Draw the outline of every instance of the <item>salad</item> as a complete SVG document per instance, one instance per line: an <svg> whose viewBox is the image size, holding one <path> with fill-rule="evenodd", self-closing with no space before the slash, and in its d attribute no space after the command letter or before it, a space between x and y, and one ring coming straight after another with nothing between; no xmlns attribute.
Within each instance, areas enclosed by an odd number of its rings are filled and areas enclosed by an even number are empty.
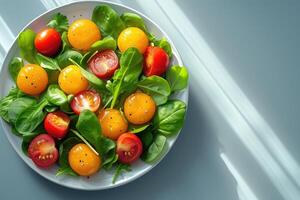
<svg viewBox="0 0 300 200"><path fill-rule="evenodd" d="M115 174L112 178L113 184L117 179L119 174L131 170L130 165L140 159L150 164L158 160L166 148L167 138L178 133L183 126L186 110L185 102L172 98L173 94L185 89L188 83L188 72L185 66L170 66L172 59L172 49L166 38L157 38L149 32L142 17L134 13L124 13L120 15L108 5L99 5L94 8L91 19L78 19L69 24L67 17L60 13L55 14L39 33L27 28L20 33L17 40L20 52L20 57L13 57L8 66L10 75L16 86L12 88L7 95L0 100L0 115L11 127L11 132L22 139L22 150L37 166L46 170L56 164L58 165L57 175L84 176L88 177L103 170L115 170Z"/></svg>

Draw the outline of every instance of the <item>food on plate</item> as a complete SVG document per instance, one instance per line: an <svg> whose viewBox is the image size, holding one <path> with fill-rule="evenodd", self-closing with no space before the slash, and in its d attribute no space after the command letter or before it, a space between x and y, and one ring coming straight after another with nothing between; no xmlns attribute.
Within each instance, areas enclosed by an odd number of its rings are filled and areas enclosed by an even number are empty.
<svg viewBox="0 0 300 200"><path fill-rule="evenodd" d="M65 137L68 131L70 122L70 118L68 115L61 111L55 111L47 114L44 121L44 127L47 133L53 137L59 139L61 139Z"/></svg>
<svg viewBox="0 0 300 200"><path fill-rule="evenodd" d="M96 112L99 108L101 103L101 99L99 94L96 92L92 90L85 90L76 94L73 98L70 104L71 107L74 112L79 115L83 110L89 110L93 112Z"/></svg>
<svg viewBox="0 0 300 200"><path fill-rule="evenodd" d="M135 162L141 155L143 150L143 146L141 140L135 134L128 132L130 133L125 133L121 135L118 137L117 144L117 150L118 158L121 163L129 164Z"/></svg>
<svg viewBox="0 0 300 200"><path fill-rule="evenodd" d="M127 119L130 123L138 125L147 123L148 122L152 119L155 113L156 107L156 105L152 97L144 93L140 92L135 92L127 97L124 103L124 112Z"/></svg>
<svg viewBox="0 0 300 200"><path fill-rule="evenodd" d="M101 35L100 31L97 26L94 22L88 19L78 19L71 24L68 30L68 41L70 42L71 46L78 50L82 50L85 51L89 50L89 49L93 43L101 39Z"/></svg>
<svg viewBox="0 0 300 200"><path fill-rule="evenodd" d="M114 73L117 69L119 67L119 63L118 58L116 54L113 50L105 50L95 54L95 55L91 57L88 63L89 69L98 77L102 79L108 79L112 77Z"/></svg>
<svg viewBox="0 0 300 200"><path fill-rule="evenodd" d="M146 50L147 47L149 43L149 40L145 32L142 30L136 27L128 27L121 32L118 38L118 46L121 52L123 52L132 47L136 48L140 51L139 52L143 54Z"/></svg>
<svg viewBox="0 0 300 200"><path fill-rule="evenodd" d="M128 124L125 118L121 112L119 110L115 109L110 109L110 108L102 111L99 116L99 119L102 130L102 134L107 137L113 140L116 140L121 134L126 132L128 128Z"/></svg>
<svg viewBox="0 0 300 200"><path fill-rule="evenodd" d="M20 70L17 77L17 85L20 90L25 93L29 95L37 95L43 92L46 88L48 84L48 76L46 71L41 66L34 64L25 64Z"/></svg>
<svg viewBox="0 0 300 200"><path fill-rule="evenodd" d="M79 67L75 65L69 65L61 71L58 78L58 82L61 89L67 94L71 94L75 95L76 94L87 89L88 87L88 83L87 79L83 76Z"/></svg>
<svg viewBox="0 0 300 200"><path fill-rule="evenodd" d="M54 140L50 135L46 134L41 134L37 136L31 141L31 142L29 146L28 151L29 156L36 165L43 168L47 168L53 165L57 161L58 157L58 151L55 146L55 142Z"/></svg>
<svg viewBox="0 0 300 200"><path fill-rule="evenodd" d="M61 37L59 33L53 28L47 28L37 33L34 42L35 47L38 52L46 56L47 56L51 57L56 55L59 51L61 46Z"/></svg>
<svg viewBox="0 0 300 200"><path fill-rule="evenodd" d="M188 72L185 66L172 65L172 48L167 39L155 37L147 27L142 17L132 13L124 13L120 15L107 5L98 5L93 9L91 19L76 19L71 25L62 13L57 13L41 31L37 33L30 29L26 29L19 34L18 41L20 52L20 57L14 57L9 64L8 70L16 86L10 90L6 96L0 99L0 116L12 127L13 133L22 139L22 150L35 163L37 167L48 168L54 165L58 165L57 175L91 176L105 170L115 170L115 174L112 178L113 183L117 181L119 173L131 170L131 165L140 159L146 163L153 164L163 155L169 137L178 133L183 126L186 110L185 102L174 98L177 92L185 89L188 84Z"/></svg>
<svg viewBox="0 0 300 200"><path fill-rule="evenodd" d="M72 147L68 154L68 160L71 168L78 174L82 176L90 176L97 172L100 169L101 165L101 158L92 151L86 144L82 143L80 143Z"/></svg>
<svg viewBox="0 0 300 200"><path fill-rule="evenodd" d="M163 75L166 71L168 67L169 63L169 57L165 50L159 47L153 46L148 46L144 55L144 69L143 69L145 76L150 76L155 75L159 76Z"/></svg>

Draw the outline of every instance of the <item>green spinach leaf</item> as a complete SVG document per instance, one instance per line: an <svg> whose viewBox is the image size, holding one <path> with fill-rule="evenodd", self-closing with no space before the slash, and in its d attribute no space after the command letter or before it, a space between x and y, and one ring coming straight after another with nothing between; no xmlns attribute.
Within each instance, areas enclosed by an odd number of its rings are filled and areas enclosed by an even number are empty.
<svg viewBox="0 0 300 200"><path fill-rule="evenodd" d="M110 6L106 5L99 5L94 8L92 15L92 21L94 21L100 29L103 36L111 36L116 39L121 31L125 28L125 24L124 26L123 22L117 12L113 10Z"/></svg>
<svg viewBox="0 0 300 200"><path fill-rule="evenodd" d="M116 50L117 46L117 44L116 40L112 37L110 36L108 36L104 38L103 39L96 42L91 45L90 50L91 51L93 52L97 51L99 52L107 49Z"/></svg>
<svg viewBox="0 0 300 200"><path fill-rule="evenodd" d="M16 129L18 132L23 134L30 133L36 129L42 122L44 118L46 113L43 112L43 110L46 105L48 105L48 101L46 99L42 99L39 103L27 108L17 117L16 124Z"/></svg>
<svg viewBox="0 0 300 200"><path fill-rule="evenodd" d="M15 58L12 58L10 62L8 67L9 71L9 72L11 76L14 81L15 82L16 82L18 74L21 69L24 65L23 59L18 57L13 57Z"/></svg>
<svg viewBox="0 0 300 200"><path fill-rule="evenodd" d="M179 100L170 100L165 104L157 107L157 111L154 118L153 123L154 130L163 135L168 136L175 134L182 128L185 116L186 111L186 107L185 103Z"/></svg>
<svg viewBox="0 0 300 200"><path fill-rule="evenodd" d="M51 70L61 70L56 60L52 58L48 57L45 56L39 53L37 53L36 56L36 58L40 66L46 69Z"/></svg>
<svg viewBox="0 0 300 200"><path fill-rule="evenodd" d="M9 119L8 112L10 104L18 98L19 98L26 95L17 88L12 88L9 92L9 94L1 99L0 102L0 116L7 122L9 122Z"/></svg>
<svg viewBox="0 0 300 200"><path fill-rule="evenodd" d="M37 102L34 98L26 97L16 98L12 103L10 103L8 110L8 116L10 123L15 124L16 121L18 117L23 111L29 107L30 107L36 104Z"/></svg>
<svg viewBox="0 0 300 200"><path fill-rule="evenodd" d="M186 67L182 66L182 67L176 65L169 68L166 74L166 78L170 85L172 92L181 90L187 87L188 83L188 77L189 75L187 70Z"/></svg>
<svg viewBox="0 0 300 200"><path fill-rule="evenodd" d="M62 44L62 49L60 54L61 54L67 50L72 48L71 47L71 46L68 40L67 31L64 31L61 36Z"/></svg>
<svg viewBox="0 0 300 200"><path fill-rule="evenodd" d="M113 99L111 104L111 108L113 108L120 94L121 94L125 91L130 90L130 88L134 87L137 82L142 71L142 62L143 58L142 56L136 48L128 48L122 55L120 61L120 67L115 73L113 77L113 81L110 85L109 88L113 95Z"/></svg>
<svg viewBox="0 0 300 200"><path fill-rule="evenodd" d="M36 57L36 50L34 44L34 42L36 34L33 30L29 29L25 29L23 32L22 31L18 37L18 45L20 49L20 54L22 58L26 60L30 63L37 63Z"/></svg>
<svg viewBox="0 0 300 200"><path fill-rule="evenodd" d="M146 152L146 151L152 143L153 141L153 135L151 131L147 130L148 131L142 131L144 132L137 133L137 136L141 139L143 146L144 152Z"/></svg>
<svg viewBox="0 0 300 200"><path fill-rule="evenodd" d="M128 27L135 27L139 28L145 32L146 34L148 31L145 25L143 18L138 15L134 13L123 13L120 18L121 18L121 19L127 28Z"/></svg>
<svg viewBox="0 0 300 200"><path fill-rule="evenodd" d="M55 106L60 106L68 102L67 96L65 94L59 87L59 86L55 84L52 84L48 87L45 98L52 104L57 105Z"/></svg>
<svg viewBox="0 0 300 200"><path fill-rule="evenodd" d="M132 133L139 133L147 129L150 125L151 124L138 125L134 125L130 124L128 128L128 131Z"/></svg>
<svg viewBox="0 0 300 200"><path fill-rule="evenodd" d="M126 164L118 163L118 164L115 171L112 182L114 184L117 180L120 175L123 171L128 172L132 170L130 167L130 165Z"/></svg>
<svg viewBox="0 0 300 200"><path fill-rule="evenodd" d="M161 156L165 146L166 142L166 137L158 134L154 139L153 143L150 146L144 154L143 153L142 160L148 163L151 163L157 160Z"/></svg>
<svg viewBox="0 0 300 200"><path fill-rule="evenodd" d="M77 177L78 175L74 172L70 166L65 166L67 167L61 167L57 170L56 175L57 176L66 175L73 176Z"/></svg>
<svg viewBox="0 0 300 200"><path fill-rule="evenodd" d="M56 58L58 64L61 69L62 67L62 69L72 64L74 64L68 59L70 58L76 62L79 63L81 60L83 56L77 51L71 50L67 50L65 51Z"/></svg>
<svg viewBox="0 0 300 200"><path fill-rule="evenodd" d="M94 88L99 91L105 90L106 92L105 82L100 79L92 73L86 70L82 67L76 62L70 58L68 59L74 64L80 68L81 72L82 75L89 81L93 88Z"/></svg>
<svg viewBox="0 0 300 200"><path fill-rule="evenodd" d="M142 80L138 83L138 87L143 91L151 96L153 96L152 97L156 103L156 105L161 105L167 102L169 96L171 92L171 91L170 87L168 83L165 79L158 76L151 76Z"/></svg>

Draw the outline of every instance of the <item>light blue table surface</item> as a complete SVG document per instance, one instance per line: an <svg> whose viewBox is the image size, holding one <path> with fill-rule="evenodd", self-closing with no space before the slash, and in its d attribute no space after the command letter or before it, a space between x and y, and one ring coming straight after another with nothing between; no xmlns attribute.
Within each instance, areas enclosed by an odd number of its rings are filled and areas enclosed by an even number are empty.
<svg viewBox="0 0 300 200"><path fill-rule="evenodd" d="M103 191L89 192L72 190L54 184L41 177L24 164L14 151L5 136L0 133L0 199L7 200L15 199L46 200L58 199L71 200L83 199L182 200L233 200L237 199L244 200L300 200L300 144L300 121L300 90L300 1L276 1L200 0L175 1L169 0L136 0L120 0L115 2L124 4L143 12L155 21L170 35L190 72L190 86L189 107L184 129L174 147L160 164L147 174L133 182L118 188ZM17 34L29 21L49 9L73 1L67 0L0 0L0 62Z"/></svg>

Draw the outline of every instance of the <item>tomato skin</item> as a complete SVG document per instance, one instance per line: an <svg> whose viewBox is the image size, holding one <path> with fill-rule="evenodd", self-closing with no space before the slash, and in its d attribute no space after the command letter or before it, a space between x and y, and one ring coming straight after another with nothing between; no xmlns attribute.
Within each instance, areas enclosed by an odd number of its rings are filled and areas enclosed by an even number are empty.
<svg viewBox="0 0 300 200"><path fill-rule="evenodd" d="M116 54L113 50L106 50L99 52L96 54L89 60L88 65L90 70L98 77L102 79L107 79L111 78L114 73L119 66L119 63L118 58Z"/></svg>
<svg viewBox="0 0 300 200"><path fill-rule="evenodd" d="M92 90L85 90L76 94L74 98L72 99L71 104L70 103L72 109L75 113L79 115L83 110L87 109L93 112L95 112L99 109L101 102L101 98L98 93Z"/></svg>
<svg viewBox="0 0 300 200"><path fill-rule="evenodd" d="M125 29L120 33L120 34L117 41L118 45L119 48L121 52L124 52L129 48L133 47L138 49L141 54L143 54L149 44L149 41L147 36L145 32L142 30L136 27L129 27Z"/></svg>
<svg viewBox="0 0 300 200"><path fill-rule="evenodd" d="M61 45L61 38L60 34L54 29L52 28L48 28L41 31L36 35L34 43L36 48L38 52L46 56L50 56L48 57L54 56L59 52Z"/></svg>
<svg viewBox="0 0 300 200"><path fill-rule="evenodd" d="M65 93L74 95L82 91L86 90L88 86L88 82L86 78L81 74L81 71L79 67L75 65L70 65L66 67L60 72L58 79L58 82L60 87Z"/></svg>
<svg viewBox="0 0 300 200"><path fill-rule="evenodd" d="M124 103L124 112L127 119L130 123L138 125L147 123L148 122L152 119L155 113L156 109L156 105L152 97L144 93L140 92L136 92L134 93L133 93L127 97Z"/></svg>
<svg viewBox="0 0 300 200"><path fill-rule="evenodd" d="M83 143L80 143L72 147L68 154L68 159L70 166L75 172L81 176L88 176L92 175L98 171L100 169L101 165L101 160L100 156L97 156L87 145Z"/></svg>
<svg viewBox="0 0 300 200"><path fill-rule="evenodd" d="M168 67L169 63L169 57L168 55L162 48L153 46L149 46L146 50L144 56L144 66L143 71L145 76L150 76L155 75L160 76L164 74Z"/></svg>
<svg viewBox="0 0 300 200"><path fill-rule="evenodd" d="M29 156L37 166L43 168L47 168L51 166L57 161L58 157L58 151L56 147L55 146L55 142L53 138L50 135L46 134L39 134L41 135L36 136L31 142L29 146L28 151Z"/></svg>
<svg viewBox="0 0 300 200"><path fill-rule="evenodd" d="M129 133L125 133L120 136L117 141L117 150L118 158L120 162L126 164L130 164L136 161L141 155L143 151L143 146L141 141L135 134L128 132Z"/></svg>
<svg viewBox="0 0 300 200"><path fill-rule="evenodd" d="M60 139L61 139L66 136L67 133L69 128L70 120L69 116L64 113L61 111L56 111L54 112L48 113L44 121L44 127L47 133L55 138Z"/></svg>
<svg viewBox="0 0 300 200"><path fill-rule="evenodd" d="M87 51L93 43L101 39L101 35L100 31L97 26L93 21L86 19L78 19L71 24L68 30L68 39L72 47L79 50Z"/></svg>
<svg viewBox="0 0 300 200"><path fill-rule="evenodd" d="M128 124L127 121L123 115L119 110L115 109L104 109L99 115L99 121L101 125L103 135L113 140L117 140L120 135L126 132L128 128Z"/></svg>
<svg viewBox="0 0 300 200"><path fill-rule="evenodd" d="M38 95L43 92L46 88L48 84L48 75L46 71L41 67L39 65L33 64L26 64L21 69L17 77L17 82L16 82L19 89L23 92L29 95Z"/></svg>

